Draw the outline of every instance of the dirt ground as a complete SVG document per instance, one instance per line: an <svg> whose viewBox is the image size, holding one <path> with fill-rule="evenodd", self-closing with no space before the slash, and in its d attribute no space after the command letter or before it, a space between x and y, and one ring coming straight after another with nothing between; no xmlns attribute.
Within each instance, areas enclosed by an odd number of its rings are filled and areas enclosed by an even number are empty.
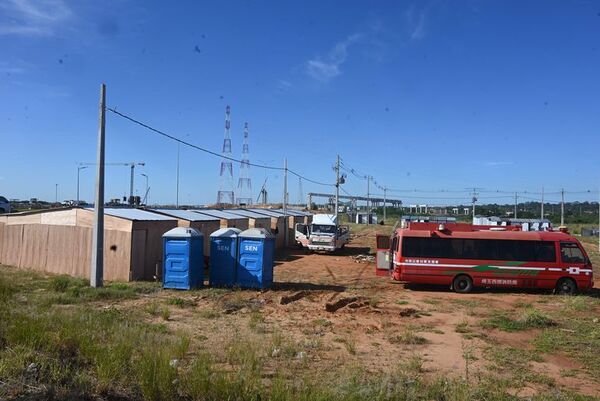
<svg viewBox="0 0 600 401"><path fill-rule="evenodd" d="M340 369L346 366L358 366L369 371L394 371L400 362L417 358L421 361L424 375L468 377L483 373L514 374L510 361L502 363L489 357L501 349L533 350L532 342L541 329L507 332L480 324L493 312L505 311L509 314L517 314L522 305L533 305L543 311L556 311L561 307L556 297L544 292L499 292L479 291L472 294L456 294L445 288L408 288L404 284L374 275L374 263L355 262L352 255L367 254L374 243L374 230L367 230L354 237L348 247L338 254L312 254L299 250L278 262L275 268L273 289L262 292L255 291L203 290L192 292L162 291L145 299L131 301L141 308L158 298L165 302L172 297L182 298L192 306L171 309L171 315L166 323L169 328L190 333L206 347L217 351L241 332L251 333L259 341L266 341L278 332L297 346L292 350L315 367L315 373ZM587 373L582 363L561 353L551 354L543 353L525 364L528 372L550 378L554 386L589 395L600 395L600 381ZM518 395L524 396L544 392L544 386L538 383L520 389Z"/></svg>

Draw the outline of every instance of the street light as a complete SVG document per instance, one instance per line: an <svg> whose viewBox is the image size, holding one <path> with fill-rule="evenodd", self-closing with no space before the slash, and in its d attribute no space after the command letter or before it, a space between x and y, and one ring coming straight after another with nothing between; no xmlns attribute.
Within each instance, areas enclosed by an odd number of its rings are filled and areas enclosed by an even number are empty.
<svg viewBox="0 0 600 401"><path fill-rule="evenodd" d="M76 194L77 206L79 206L80 198L80 171L84 169L88 168L88 166L79 166L77 169L77 187Z"/></svg>
<svg viewBox="0 0 600 401"><path fill-rule="evenodd" d="M58 183L56 183L55 186L55 203L58 203Z"/></svg>
<svg viewBox="0 0 600 401"><path fill-rule="evenodd" d="M149 188L148 183L149 178L147 174L142 173L141 176L145 177L146 181L146 188L145 192L144 201L143 203L146 205L148 204L147 201Z"/></svg>

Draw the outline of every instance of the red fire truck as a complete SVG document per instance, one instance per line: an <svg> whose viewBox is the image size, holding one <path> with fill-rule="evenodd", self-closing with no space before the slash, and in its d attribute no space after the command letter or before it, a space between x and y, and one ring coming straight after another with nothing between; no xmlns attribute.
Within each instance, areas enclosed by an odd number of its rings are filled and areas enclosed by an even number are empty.
<svg viewBox="0 0 600 401"><path fill-rule="evenodd" d="M523 232L517 227L476 226L465 224L410 223L407 228L397 228L392 236L378 235L377 241L376 275L392 275L393 279L410 283L446 285L458 293L469 293L474 287L527 288L540 288L553 289L560 294L573 294L581 290L587 290L593 287L593 271L591 262L579 241L565 231L555 232Z"/></svg>

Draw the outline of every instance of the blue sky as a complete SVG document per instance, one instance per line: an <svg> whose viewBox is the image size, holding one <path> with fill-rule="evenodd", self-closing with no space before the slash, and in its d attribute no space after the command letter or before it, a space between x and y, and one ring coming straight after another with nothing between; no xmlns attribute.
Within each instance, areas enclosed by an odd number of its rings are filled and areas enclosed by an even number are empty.
<svg viewBox="0 0 600 401"><path fill-rule="evenodd" d="M474 186L492 190L556 191L562 187L572 191L599 188L600 170L597 154L600 143L600 1L465 1L457 3L440 1L174 2L142 1L87 2L7 0L0 5L0 194L10 198L55 199L55 184L59 184L59 199L75 199L77 162L95 162L99 86L107 83L107 105L202 147L219 151L222 145L225 107L231 104L233 157L241 157L243 123L250 123L250 161L281 165L287 156L290 168L318 181L333 182L335 156L339 153L346 164L391 188L432 190L418 194L434 203L456 203L438 189L460 190ZM176 145L108 112L107 119L107 162L144 161L146 166L137 170L136 193L144 193L143 172L149 176L151 202L175 202ZM219 185L219 159L191 149L181 148L180 203L214 203ZM251 168L255 198L266 177L271 200L282 199L283 174ZM129 170L124 167L107 167L106 199L128 193ZM92 201L94 180L92 168L81 172L81 198ZM351 194L366 194L366 181L350 176L344 189ZM299 180L292 176L289 181L290 201L298 201ZM303 182L303 192L330 190L325 187ZM406 203L426 202L399 191ZM597 195L572 194L570 199L595 199ZM465 192L451 196L469 198Z"/></svg>

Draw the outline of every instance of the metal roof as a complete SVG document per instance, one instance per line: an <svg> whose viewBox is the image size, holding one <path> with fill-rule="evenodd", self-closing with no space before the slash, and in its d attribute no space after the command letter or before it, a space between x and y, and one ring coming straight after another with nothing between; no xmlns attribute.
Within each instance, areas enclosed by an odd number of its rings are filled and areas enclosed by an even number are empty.
<svg viewBox="0 0 600 401"><path fill-rule="evenodd" d="M309 212L295 209L287 209L287 213L288 215L299 216L311 216L314 214ZM281 209L272 209L272 211L283 213L283 210Z"/></svg>
<svg viewBox="0 0 600 401"><path fill-rule="evenodd" d="M284 216L283 212L278 211L270 209L262 209L255 208L251 209L247 209L253 212L261 214L270 217L284 217Z"/></svg>
<svg viewBox="0 0 600 401"><path fill-rule="evenodd" d="M270 219L270 216L256 212L252 210L238 209L230 209L232 210L228 210L228 212L245 217L254 218L256 219L261 218L265 219Z"/></svg>
<svg viewBox="0 0 600 401"><path fill-rule="evenodd" d="M174 218L143 210L132 208L104 208L104 214L129 220L140 221L173 221ZM94 211L94 208L86 208L86 210Z"/></svg>
<svg viewBox="0 0 600 401"><path fill-rule="evenodd" d="M210 216L217 217L221 219L233 220L236 219L244 219L245 217L231 213L227 211L225 211L214 209L194 209L193 212L204 214Z"/></svg>
<svg viewBox="0 0 600 401"><path fill-rule="evenodd" d="M216 221L221 220L217 217L211 216L203 214L188 210L172 209L150 209L153 211L176 218L191 221Z"/></svg>

